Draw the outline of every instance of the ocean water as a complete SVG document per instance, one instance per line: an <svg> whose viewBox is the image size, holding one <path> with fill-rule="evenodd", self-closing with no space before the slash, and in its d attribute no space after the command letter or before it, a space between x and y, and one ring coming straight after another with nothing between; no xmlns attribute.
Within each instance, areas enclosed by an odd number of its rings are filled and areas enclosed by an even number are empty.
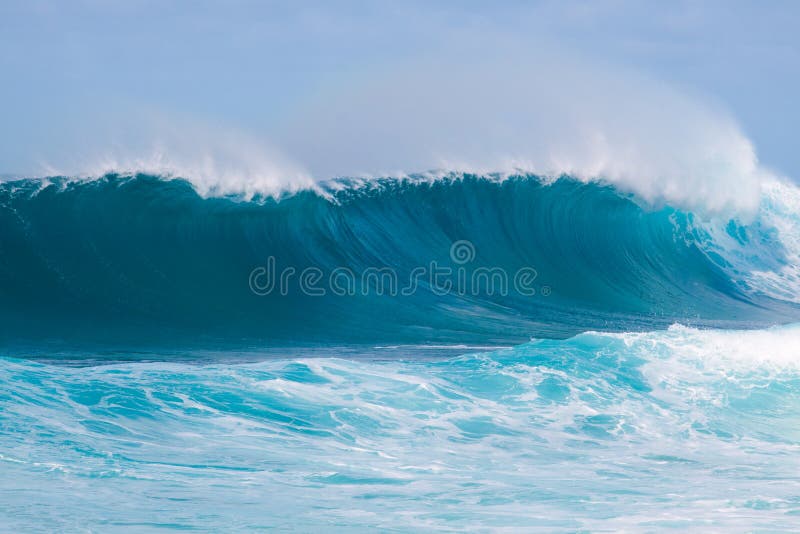
<svg viewBox="0 0 800 534"><path fill-rule="evenodd" d="M650 205L607 185L524 176L503 179L475 176L338 183L281 198L201 197L188 182L153 176L107 176L97 180L20 180L0 184L0 317L2 326L0 370L0 523L8 531L298 530L303 531L584 531L627 530L796 531L800 521L800 195L795 185L765 182L757 214L723 216ZM509 274L506 288L470 283L481 268ZM289 268L320 270L315 283L279 282ZM451 270L437 280L411 273L432 263ZM362 277L370 269L392 268L393 276ZM336 282L354 281L355 289L339 295Z"/></svg>

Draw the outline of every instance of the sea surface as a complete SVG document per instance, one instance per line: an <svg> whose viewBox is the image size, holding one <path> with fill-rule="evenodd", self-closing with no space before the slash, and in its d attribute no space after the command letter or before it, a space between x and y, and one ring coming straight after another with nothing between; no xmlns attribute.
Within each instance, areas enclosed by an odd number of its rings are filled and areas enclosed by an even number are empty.
<svg viewBox="0 0 800 534"><path fill-rule="evenodd" d="M0 188L0 530L13 532L204 531L294 530L311 532L330 531L796 531L800 525L800 189L786 182L764 182L758 212L730 214L649 203L609 185L564 177L451 175L365 181L340 180L278 197L199 195L190 182L163 176L110 174L94 180L63 178L6 180Z"/></svg>

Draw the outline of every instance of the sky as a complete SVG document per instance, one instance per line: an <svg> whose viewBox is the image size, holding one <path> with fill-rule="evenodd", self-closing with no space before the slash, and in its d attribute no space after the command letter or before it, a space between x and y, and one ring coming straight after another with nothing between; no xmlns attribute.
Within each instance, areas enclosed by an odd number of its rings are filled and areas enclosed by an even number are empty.
<svg viewBox="0 0 800 534"><path fill-rule="evenodd" d="M426 171L436 167L499 169L504 161L629 176L659 168L658 179L669 173L734 173L741 167L763 166L794 179L800 178L800 157L794 130L800 119L800 2L644 2L604 0L589 2L436 2L115 1L83 0L72 1L2 0L0 12L0 174L88 173L96 162L136 162L153 157L205 163L207 172L223 173L236 165L246 173L269 164L273 175L312 176ZM634 162L620 170L620 161Z"/></svg>

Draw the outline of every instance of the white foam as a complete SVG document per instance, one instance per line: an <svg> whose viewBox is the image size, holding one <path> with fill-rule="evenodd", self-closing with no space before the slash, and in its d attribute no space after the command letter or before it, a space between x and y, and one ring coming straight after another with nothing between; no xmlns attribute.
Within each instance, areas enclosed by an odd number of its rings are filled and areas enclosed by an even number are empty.
<svg viewBox="0 0 800 534"><path fill-rule="evenodd" d="M764 183L761 208L761 218L768 227L776 232L780 246L780 266L775 269L755 269L750 272L748 280L752 287L765 293L782 299L800 303L800 188L777 181Z"/></svg>
<svg viewBox="0 0 800 534"><path fill-rule="evenodd" d="M779 299L800 303L800 188L784 180L770 179L762 182L758 213L744 224L738 223L733 234L728 231L728 221L724 219L711 220L697 225L696 232L701 248L718 255L725 260L721 266L734 279L745 283L744 289Z"/></svg>
<svg viewBox="0 0 800 534"><path fill-rule="evenodd" d="M677 324L672 326L665 332L630 333L612 334L592 333L591 335L607 336L621 338L629 348L650 356L660 356L674 365L675 359L698 362L706 369L714 368L725 370L761 368L800 368L800 324L795 324L757 330L718 330L698 329Z"/></svg>

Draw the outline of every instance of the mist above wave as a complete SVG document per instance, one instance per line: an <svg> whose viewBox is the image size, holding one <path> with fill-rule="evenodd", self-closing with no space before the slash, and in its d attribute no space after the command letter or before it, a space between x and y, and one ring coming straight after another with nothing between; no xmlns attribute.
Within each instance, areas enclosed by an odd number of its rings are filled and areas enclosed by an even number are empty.
<svg viewBox="0 0 800 534"><path fill-rule="evenodd" d="M483 173L529 173L545 176L569 175L586 181L597 180L608 182L649 202L708 212L751 213L758 207L759 183L768 172L760 165L753 145L731 115L707 101L641 75L613 66L587 63L560 52L509 49L504 53L465 49L395 69L381 78L373 78L309 106L288 137L288 148L316 175L328 176L358 173L383 175L430 169ZM466 62L458 55L474 54L476 58Z"/></svg>
<svg viewBox="0 0 800 534"><path fill-rule="evenodd" d="M108 137L68 158L43 168L45 174L100 176L110 172L141 172L187 178L204 196L233 194L277 196L287 191L314 188L320 183L341 176L365 178L400 176L429 171L430 177L460 172L483 174L534 174L546 177L569 175L581 180L606 182L649 203L713 214L750 216L759 208L760 184L771 173L760 164L754 146L730 114L703 99L637 73L614 66L585 62L555 49L520 50L508 42L486 51L477 45L463 45L372 74L368 79L355 79L302 101L295 109L286 112L287 118L256 133L164 113L152 113L105 126Z"/></svg>

